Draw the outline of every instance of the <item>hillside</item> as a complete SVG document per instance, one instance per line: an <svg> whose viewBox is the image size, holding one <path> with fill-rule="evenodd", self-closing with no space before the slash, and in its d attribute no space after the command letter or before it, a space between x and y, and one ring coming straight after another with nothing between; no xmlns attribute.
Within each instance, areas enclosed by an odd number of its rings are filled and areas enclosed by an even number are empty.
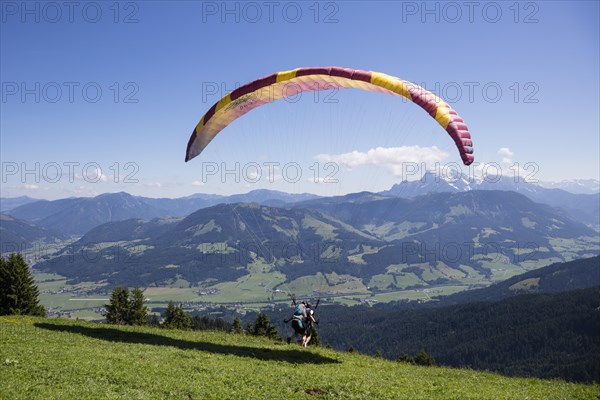
<svg viewBox="0 0 600 400"><path fill-rule="evenodd" d="M27 196L20 196L18 197L14 197L10 198L6 197L0 197L0 213L3 213L9 210L13 209L22 205L38 201L40 201L39 199L35 199Z"/></svg>
<svg viewBox="0 0 600 400"><path fill-rule="evenodd" d="M531 271L516 276L482 289L476 289L438 298L442 304L452 304L482 301L497 301L517 295L539 293L563 292L600 285L600 256L576 260L564 263L557 263Z"/></svg>
<svg viewBox="0 0 600 400"><path fill-rule="evenodd" d="M49 229L71 235L81 235L93 228L103 223L134 218L150 219L164 215L164 211L147 204L138 198L122 192L113 194L107 193L91 198L71 198L52 201L40 201L26 204L9 211L12 216L30 221Z"/></svg>
<svg viewBox="0 0 600 400"><path fill-rule="evenodd" d="M574 381L600 381L600 360L597 356L600 352L600 306L599 285L591 288L567 292L522 295L495 302L483 302L431 308L425 307L392 310L391 304L381 308L346 308L338 306L322 307L318 313L323 322L318 326L321 339L339 349L347 349L350 345L359 351L372 354L379 350L386 358L394 359L403 353L414 354L420 349L424 349L443 365L498 371L509 375L567 379Z"/></svg>
<svg viewBox="0 0 600 400"><path fill-rule="evenodd" d="M31 247L36 243L57 243L65 239L65 235L60 234L38 226L27 221L18 219L6 214L0 214L0 253L22 251Z"/></svg>
<svg viewBox="0 0 600 400"><path fill-rule="evenodd" d="M56 319L44 319L24 317L0 317L0 375L2 379L0 398L15 399L170 398L197 399L311 399L512 399L596 399L600 394L600 386L575 384L558 381L504 377L496 374L438 367L419 367L356 354L342 353L322 348L303 350L295 346L252 337L212 332L167 331L154 328L119 327Z"/></svg>
<svg viewBox="0 0 600 400"><path fill-rule="evenodd" d="M182 219L129 220L102 225L90 231L78 241L62 251L56 259L36 265L38 269L51 271L77 281L98 281L106 278L111 284L125 284L131 286L144 286L165 284L169 279L183 279L195 285L202 281L216 282L233 281L252 272L272 275L265 277L274 285L285 280L284 274L291 280L299 276L315 274L320 271L329 248L341 248L340 258L348 256L350 251L362 244L369 245L380 241L331 217L312 210L294 210L249 204L223 204L200 210ZM353 265L331 263L341 271L349 270Z"/></svg>

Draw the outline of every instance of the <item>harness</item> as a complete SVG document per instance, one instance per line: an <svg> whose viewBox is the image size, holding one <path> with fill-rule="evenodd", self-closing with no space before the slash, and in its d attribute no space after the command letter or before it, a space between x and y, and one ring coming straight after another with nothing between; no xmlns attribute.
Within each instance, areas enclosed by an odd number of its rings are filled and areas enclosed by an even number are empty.
<svg viewBox="0 0 600 400"><path fill-rule="evenodd" d="M306 313L304 304L301 304L297 305L292 318L295 320L301 320L305 317Z"/></svg>
<svg viewBox="0 0 600 400"><path fill-rule="evenodd" d="M304 319L306 315L306 312L304 304L298 304L296 307L292 317L292 327L295 331L299 333L304 333L305 329Z"/></svg>

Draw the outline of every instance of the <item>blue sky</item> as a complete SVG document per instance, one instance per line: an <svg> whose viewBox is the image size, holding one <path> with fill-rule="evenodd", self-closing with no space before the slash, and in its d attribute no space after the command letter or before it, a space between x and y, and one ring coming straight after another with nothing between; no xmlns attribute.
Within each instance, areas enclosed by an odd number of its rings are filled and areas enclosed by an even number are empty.
<svg viewBox="0 0 600 400"><path fill-rule="evenodd" d="M178 197L199 192L229 194L264 188L287 191L326 194L384 190L408 175L401 173L407 161L452 165L461 161L446 133L417 106L395 97L353 90L304 95L256 109L225 129L200 156L188 163L183 163L188 136L205 111L225 93L243 83L274 72L300 67L335 65L383 72L422 85L446 99L466 121L474 138L476 162L499 165L503 174L515 174L515 162L536 179L547 181L578 178L598 178L600 168L599 85L599 2L450 2L262 2L119 2L79 2L71 10L61 2L7 2L3 2L0 42L2 197L27 196L49 199L121 191L152 197Z"/></svg>

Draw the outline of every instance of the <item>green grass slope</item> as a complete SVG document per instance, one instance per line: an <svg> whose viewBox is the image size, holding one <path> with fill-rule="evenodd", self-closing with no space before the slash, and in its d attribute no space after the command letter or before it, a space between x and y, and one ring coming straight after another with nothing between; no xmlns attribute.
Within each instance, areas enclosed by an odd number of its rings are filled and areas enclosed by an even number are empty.
<svg viewBox="0 0 600 400"><path fill-rule="evenodd" d="M98 399L102 398L153 399L163 398L192 399L400 399L599 399L600 385L584 385L555 381L504 377L496 374L446 368L412 366L352 353L341 353L321 348L304 349L260 338L213 332L167 331L153 328L119 327L66 320L23 317L0 317L0 399Z"/></svg>

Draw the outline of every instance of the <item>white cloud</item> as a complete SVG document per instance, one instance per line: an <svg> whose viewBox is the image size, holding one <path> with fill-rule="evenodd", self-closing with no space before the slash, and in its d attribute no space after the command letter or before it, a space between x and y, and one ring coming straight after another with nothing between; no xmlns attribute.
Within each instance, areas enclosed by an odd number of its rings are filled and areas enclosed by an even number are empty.
<svg viewBox="0 0 600 400"><path fill-rule="evenodd" d="M102 172L102 168L92 167L90 168L86 168L83 170L83 174L79 174L75 173L74 176L75 180L82 180L88 183L108 182L108 176Z"/></svg>
<svg viewBox="0 0 600 400"><path fill-rule="evenodd" d="M263 176L262 175L260 171L249 171L251 172L247 172L247 176L245 177L249 180L254 181L261 180L259 179Z"/></svg>
<svg viewBox="0 0 600 400"><path fill-rule="evenodd" d="M204 186L204 183L200 181L196 180L192 182L192 186Z"/></svg>
<svg viewBox="0 0 600 400"><path fill-rule="evenodd" d="M539 167L534 163L527 163L522 165L514 160L514 152L507 147L501 147L497 153L502 156L501 163L502 163L501 170L503 176L510 177L517 180L521 180L532 183L538 183L537 174Z"/></svg>
<svg viewBox="0 0 600 400"><path fill-rule="evenodd" d="M92 186L86 185L79 185L81 186L76 186L74 190L67 190L68 193L77 195L78 196L92 197L96 196L100 194L101 193L95 190L94 190Z"/></svg>
<svg viewBox="0 0 600 400"><path fill-rule="evenodd" d="M369 165L385 167L396 176L402 176L406 172L404 164L421 164L430 165L441 162L448 157L448 154L435 146L430 147L412 146L402 146L400 147L391 147L387 148L381 147L371 149L366 152L353 151L348 153L338 154L320 154L314 157L316 160L323 162L331 162L350 168Z"/></svg>
<svg viewBox="0 0 600 400"><path fill-rule="evenodd" d="M31 184L26 184L25 183L24 188L30 190L35 190L39 189L39 185Z"/></svg>
<svg viewBox="0 0 600 400"><path fill-rule="evenodd" d="M512 157L514 154L513 150L512 152L508 147L503 147L499 149L497 153L502 156L508 157Z"/></svg>

